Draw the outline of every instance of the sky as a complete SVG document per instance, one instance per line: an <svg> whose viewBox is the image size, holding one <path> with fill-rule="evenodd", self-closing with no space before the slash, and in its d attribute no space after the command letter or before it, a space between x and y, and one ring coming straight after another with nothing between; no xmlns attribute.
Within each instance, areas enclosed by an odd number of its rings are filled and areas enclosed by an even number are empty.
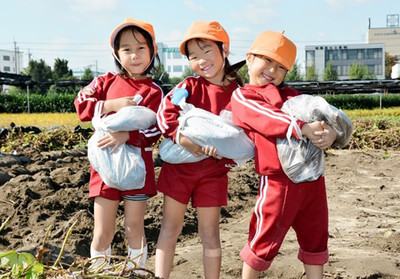
<svg viewBox="0 0 400 279"><path fill-rule="evenodd" d="M13 50L17 47L23 53L24 67L28 66L29 58L38 61L42 59L52 68L56 58L67 60L69 68L76 71L89 67L94 71L115 71L109 41L112 30L127 17L143 20L152 24L156 34L156 41L163 43L170 47L178 47L184 34L193 21L207 21L216 20L225 28L230 37L231 43L229 61L234 63L244 59L247 51L258 34L266 30L285 31L285 35L295 43L298 49L297 64L304 65L305 45L349 44L366 43L366 35L370 21L371 28L379 28L386 27L387 14L400 14L400 0L394 0L223 0L90 0L1 0L0 35L0 49Z"/></svg>

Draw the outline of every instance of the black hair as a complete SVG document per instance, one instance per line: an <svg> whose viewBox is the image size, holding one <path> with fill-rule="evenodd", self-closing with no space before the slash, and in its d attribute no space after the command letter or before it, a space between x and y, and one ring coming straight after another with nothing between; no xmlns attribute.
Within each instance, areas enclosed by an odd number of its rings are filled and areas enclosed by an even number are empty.
<svg viewBox="0 0 400 279"><path fill-rule="evenodd" d="M225 57L224 70L224 75L222 79L222 82L226 80L230 82L234 81L238 83L241 86L245 85L242 79L237 72L245 63L245 60L239 62L233 65L230 65L229 59ZM220 51L222 58L224 52L223 43L218 41L212 41L216 43ZM200 38L195 38L196 42L200 48L202 48L200 44L200 42L204 42L204 39ZM184 46L185 53L188 58L188 46L187 41Z"/></svg>
<svg viewBox="0 0 400 279"><path fill-rule="evenodd" d="M114 46L114 51L115 55L119 58L118 55L118 51L120 47L120 38L123 31L130 29L136 40L135 31L139 32L145 38L146 42L150 49L150 55L152 59L149 65L146 69L144 73L146 75L153 74L159 70L160 60L158 54L154 55L155 51L156 51L153 43L153 39L151 35L146 31L136 26L127 26L120 30L117 35L115 39ZM115 57L114 56L114 61L116 66L118 70L118 74L122 76L125 75L130 75L127 71Z"/></svg>

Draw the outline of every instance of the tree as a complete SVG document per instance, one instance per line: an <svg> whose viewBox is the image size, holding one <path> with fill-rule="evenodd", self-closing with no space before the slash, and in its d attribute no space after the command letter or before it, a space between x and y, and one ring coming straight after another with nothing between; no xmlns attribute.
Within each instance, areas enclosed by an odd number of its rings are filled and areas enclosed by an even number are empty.
<svg viewBox="0 0 400 279"><path fill-rule="evenodd" d="M169 84L170 82L170 78L168 73L166 72L165 71L164 65L161 62L158 67L158 71L154 74L152 78L156 81L161 84Z"/></svg>
<svg viewBox="0 0 400 279"><path fill-rule="evenodd" d="M372 79L376 77L371 73L371 72L368 66L357 64L359 63L354 62L351 66L350 68L349 75L349 79L352 80L359 80Z"/></svg>
<svg viewBox="0 0 400 279"><path fill-rule="evenodd" d="M318 74L316 73L316 69L314 63L312 66L307 68L306 71L306 81L317 81L318 79Z"/></svg>
<svg viewBox="0 0 400 279"><path fill-rule="evenodd" d="M45 61L41 59L40 58L39 62L34 60L29 61L28 67L26 69L26 73L32 77L32 81L39 83L41 83L40 86L34 84L33 91L38 93L39 94L45 94L49 88L50 84L42 84L45 82L50 82L52 79L52 71L50 66L46 65Z"/></svg>
<svg viewBox="0 0 400 279"><path fill-rule="evenodd" d="M249 82L249 78L248 67L246 63L244 66L239 69L238 74L242 79L244 83L248 83Z"/></svg>
<svg viewBox="0 0 400 279"><path fill-rule="evenodd" d="M338 79L338 75L337 71L333 66L333 65L331 61L330 60L324 70L323 79L325 81L336 81Z"/></svg>
<svg viewBox="0 0 400 279"><path fill-rule="evenodd" d="M69 80L73 75L72 69L71 71L68 66L68 61L63 59L57 58L56 57L55 62L53 68L53 79L54 81L63 80Z"/></svg>
<svg viewBox="0 0 400 279"><path fill-rule="evenodd" d="M298 66L296 61L292 67L291 71L288 72L285 78L286 81L302 81L302 76L301 78L300 72Z"/></svg>
<svg viewBox="0 0 400 279"><path fill-rule="evenodd" d="M182 78L185 79L185 78L190 76L194 76L195 74L192 68L192 67L189 66L187 67L186 68L182 75Z"/></svg>
<svg viewBox="0 0 400 279"><path fill-rule="evenodd" d="M393 56L386 52L385 53L385 78L386 78L390 79L391 77L392 67L395 65L397 61L396 56Z"/></svg>
<svg viewBox="0 0 400 279"><path fill-rule="evenodd" d="M86 67L84 71L84 73L81 78L81 80L91 80L95 77L94 76L90 67Z"/></svg>

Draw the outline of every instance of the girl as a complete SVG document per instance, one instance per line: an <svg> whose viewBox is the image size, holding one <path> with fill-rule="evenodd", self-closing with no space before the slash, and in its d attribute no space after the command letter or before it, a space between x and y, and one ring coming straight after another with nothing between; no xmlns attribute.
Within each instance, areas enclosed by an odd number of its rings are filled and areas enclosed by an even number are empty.
<svg viewBox="0 0 400 279"><path fill-rule="evenodd" d="M197 210L199 233L203 246L203 262L205 278L219 278L221 262L221 248L219 232L219 222L221 206L227 205L227 191L228 181L227 174L230 168L225 164L232 162L217 156L217 150L213 147L202 148L194 143L184 136L176 137L180 107L171 102L175 90L182 89L183 83L188 93L187 102L218 115L230 103L231 93L242 84L234 69L232 69L227 58L229 54L229 38L227 33L219 23L214 21L193 23L185 35L179 51L188 58L191 67L197 76L187 78L167 95L160 106L157 115L158 124L165 138L170 138L184 147L196 156L208 155L211 157L196 163L178 164L163 163L156 189L164 194L163 219L157 245L155 269L156 276L168 279L170 274L177 240L181 232L185 213L189 199Z"/></svg>
<svg viewBox="0 0 400 279"><path fill-rule="evenodd" d="M132 100L132 96L139 95L143 98L140 104L149 108L156 112L161 102L163 94L162 89L153 82L152 78L146 76L154 70L154 60L158 59L157 50L153 28L149 23L130 18L128 18L116 27L111 34L111 44L116 65L119 70L119 74L109 73L98 77L80 91L75 101L75 105L79 118L83 121L89 121L93 118L96 105L101 107L102 114L116 113L121 107L138 105ZM137 267L144 268L147 254L147 247L144 230L144 218L147 200L156 195L155 180L152 151L152 144L158 140L161 134L157 127L153 126L146 130L136 131L125 131L110 133L98 141L98 147L102 149L113 146L112 153L124 143L141 148L141 154L146 166L145 186L141 190L122 191L109 187L102 181L99 174L91 167L91 177L89 185L89 198L94 200L94 226L93 239L91 245L91 257L102 255L109 255L111 251L111 244L115 231L115 224L117 211L120 201L124 200L124 224L128 245L128 255L132 258L143 252ZM100 264L104 260L100 259L96 264Z"/></svg>
<svg viewBox="0 0 400 279"><path fill-rule="evenodd" d="M256 205L250 223L248 243L241 251L240 256L244 262L242 273L242 279L253 279L258 278L261 272L268 269L277 253L282 242L291 225L296 232L300 248L298 257L303 263L308 278L323 278L323 266L328 260L327 242L328 238L328 212L324 176L320 177L314 181L295 184L285 175L277 154L276 138L285 138L288 130L293 123L291 117L280 110L284 102L290 98L301 93L284 86L283 82L286 74L292 68L296 55L296 46L281 33L270 31L265 31L258 36L247 54L247 62L250 80L248 84L234 92L232 98L232 111L234 124L243 128L255 144L255 164L256 172L261 176ZM313 144L322 149L328 148L336 139L336 132L323 122L306 123L298 119L297 124L301 129L302 134L312 140ZM293 134L298 140L299 136L293 128Z"/></svg>

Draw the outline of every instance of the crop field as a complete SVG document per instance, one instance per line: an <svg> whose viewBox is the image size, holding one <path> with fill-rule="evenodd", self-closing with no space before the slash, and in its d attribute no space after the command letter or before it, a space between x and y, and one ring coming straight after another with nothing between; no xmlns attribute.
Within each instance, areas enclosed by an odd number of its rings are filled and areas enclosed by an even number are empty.
<svg viewBox="0 0 400 279"><path fill-rule="evenodd" d="M12 121L16 126L36 126L43 130L50 129L56 127L62 127L73 128L79 125L82 127L90 127L92 122L81 122L76 113L23 113L19 114L1 113L0 116L0 128L9 127Z"/></svg>
<svg viewBox="0 0 400 279"><path fill-rule="evenodd" d="M50 129L56 127L60 127L73 128L79 125L84 128L91 127L91 122L81 122L76 113L26 113L16 114L0 113L0 128L9 127L11 122L15 123L16 126L36 126L42 129ZM360 118L367 119L372 119L389 120L400 123L400 107L393 108L389 108L368 110L343 110L350 119L356 119Z"/></svg>

